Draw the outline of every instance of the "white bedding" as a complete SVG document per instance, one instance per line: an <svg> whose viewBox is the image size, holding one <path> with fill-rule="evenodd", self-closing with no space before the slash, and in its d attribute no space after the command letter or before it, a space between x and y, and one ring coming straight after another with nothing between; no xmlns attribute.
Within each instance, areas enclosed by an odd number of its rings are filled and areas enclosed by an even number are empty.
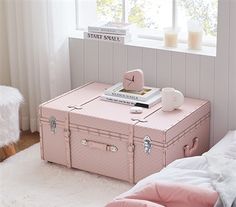
<svg viewBox="0 0 236 207"><path fill-rule="evenodd" d="M179 182L187 184L192 184L198 186L204 187L217 190L222 198L224 205L219 201L216 206L218 207L222 206L227 207L234 207L233 202L235 198L236 192L236 150L236 131L230 131L223 139L206 153L201 156L199 156L181 159L175 161L169 165L159 173L156 173L145 178L139 182L131 189L129 191L122 194L117 197L124 197L129 194L131 194L145 186L158 180L163 181L172 182ZM223 178L221 177L223 173Z"/></svg>
<svg viewBox="0 0 236 207"><path fill-rule="evenodd" d="M207 167L207 165L205 157L201 156L195 156L197 157L186 158L177 160L172 163L158 173L153 174L145 178L137 183L133 188L126 192L120 195L119 197L124 197L127 193L127 195L132 193L146 185L147 185L154 182L158 180L163 181L172 182L179 182L189 184L191 184L212 189L211 180L208 174Z"/></svg>
<svg viewBox="0 0 236 207"><path fill-rule="evenodd" d="M207 162L209 175L211 178L211 183L214 188L219 194L220 198L215 206L216 207L222 207L220 206L229 207L236 207L236 131L231 131L226 135L226 139L223 139L221 143L216 146L215 150L211 150L210 152L205 154ZM222 145L222 149L220 148Z"/></svg>

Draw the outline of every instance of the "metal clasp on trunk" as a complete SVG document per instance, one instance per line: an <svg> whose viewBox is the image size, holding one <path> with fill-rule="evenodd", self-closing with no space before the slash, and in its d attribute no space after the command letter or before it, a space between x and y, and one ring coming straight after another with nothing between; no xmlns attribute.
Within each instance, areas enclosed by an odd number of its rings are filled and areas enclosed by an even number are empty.
<svg viewBox="0 0 236 207"><path fill-rule="evenodd" d="M138 121L142 123L144 123L149 122L147 120L143 119L135 118L131 118L132 121Z"/></svg>
<svg viewBox="0 0 236 207"><path fill-rule="evenodd" d="M152 146L152 142L149 136L145 136L143 142L144 140L143 146L144 144L144 149L145 153L150 154Z"/></svg>
<svg viewBox="0 0 236 207"><path fill-rule="evenodd" d="M56 128L56 118L53 116L52 115L49 119L50 129L53 134L55 134Z"/></svg>
<svg viewBox="0 0 236 207"><path fill-rule="evenodd" d="M68 105L67 107L71 109L77 110L81 110L83 108L81 106L73 105Z"/></svg>
<svg viewBox="0 0 236 207"><path fill-rule="evenodd" d="M107 151L116 152L118 151L118 148L116 146L112 145L108 145L107 147Z"/></svg>

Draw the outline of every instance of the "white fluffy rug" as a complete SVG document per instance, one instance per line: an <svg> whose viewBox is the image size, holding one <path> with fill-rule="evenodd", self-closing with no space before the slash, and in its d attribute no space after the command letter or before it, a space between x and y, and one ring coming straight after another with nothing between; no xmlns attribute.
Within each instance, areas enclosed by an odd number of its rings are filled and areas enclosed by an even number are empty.
<svg viewBox="0 0 236 207"><path fill-rule="evenodd" d="M59 165L53 164L40 160L39 144L36 144L31 147L19 153L0 164L0 206L3 207L102 207L113 198L123 192L131 188L131 184L113 179L72 169L68 169Z"/></svg>

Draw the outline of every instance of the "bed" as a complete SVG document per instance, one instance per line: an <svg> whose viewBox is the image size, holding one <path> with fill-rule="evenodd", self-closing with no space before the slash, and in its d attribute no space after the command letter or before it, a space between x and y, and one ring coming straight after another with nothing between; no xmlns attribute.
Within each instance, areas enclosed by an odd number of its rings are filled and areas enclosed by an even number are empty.
<svg viewBox="0 0 236 207"><path fill-rule="evenodd" d="M208 207L212 206L217 207L236 207L236 131L229 131L223 139L207 152L200 156L193 157L176 160L161 171L147 177L140 181L132 188L128 191L120 195L110 202L106 207L164 207L162 206L171 207Z"/></svg>

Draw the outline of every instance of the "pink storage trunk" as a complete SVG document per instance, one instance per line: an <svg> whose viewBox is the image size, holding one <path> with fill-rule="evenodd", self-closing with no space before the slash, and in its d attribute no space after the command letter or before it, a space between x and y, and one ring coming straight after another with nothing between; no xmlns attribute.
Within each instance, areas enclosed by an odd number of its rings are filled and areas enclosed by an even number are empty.
<svg viewBox="0 0 236 207"><path fill-rule="evenodd" d="M210 104L206 101L186 98L183 106L179 109L172 112L162 112L160 103L149 109L144 109L142 114L130 114L130 106L102 101L98 98L109 85L98 83L90 83L43 104L40 107L40 133L41 151L42 159L52 162L87 171L131 182L136 182L145 177L160 170L174 160L180 158L188 156L199 155L208 150L209 144L209 126Z"/></svg>

